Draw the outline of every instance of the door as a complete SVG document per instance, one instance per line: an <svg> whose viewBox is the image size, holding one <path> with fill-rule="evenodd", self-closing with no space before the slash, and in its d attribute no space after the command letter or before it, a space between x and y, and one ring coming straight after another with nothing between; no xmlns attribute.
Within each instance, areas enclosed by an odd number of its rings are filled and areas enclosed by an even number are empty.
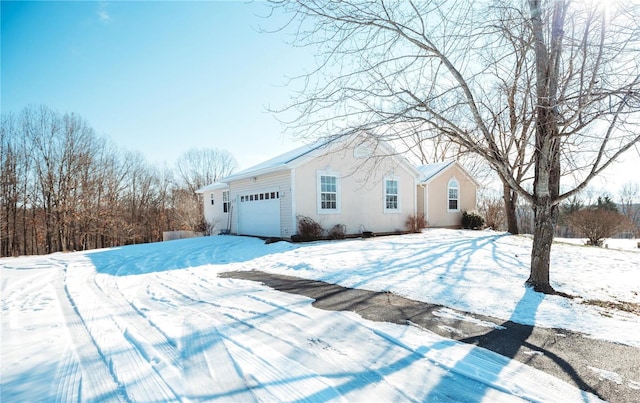
<svg viewBox="0 0 640 403"><path fill-rule="evenodd" d="M238 196L238 235L247 235L269 237L281 237L280 220L280 198L279 191L275 190L273 191L263 191L251 193L245 193Z"/></svg>

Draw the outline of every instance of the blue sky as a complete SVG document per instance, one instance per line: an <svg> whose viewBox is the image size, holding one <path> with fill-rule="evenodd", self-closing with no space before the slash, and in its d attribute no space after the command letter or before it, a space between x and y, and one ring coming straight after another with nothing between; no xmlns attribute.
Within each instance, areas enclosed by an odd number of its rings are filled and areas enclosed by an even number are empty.
<svg viewBox="0 0 640 403"><path fill-rule="evenodd" d="M266 106L280 107L286 104L293 90L285 85L288 77L300 74L313 65L311 50L295 48L285 42L284 34L259 33L260 26L275 27L278 21L262 19L267 10L263 3L231 2L8 2L2 1L2 90L2 112L19 112L29 104L44 104L62 113L73 112L85 117L98 134L105 135L127 150L142 152L150 162L173 164L176 158L194 146L229 150L244 168L297 146L289 136L283 134L283 127Z"/></svg>

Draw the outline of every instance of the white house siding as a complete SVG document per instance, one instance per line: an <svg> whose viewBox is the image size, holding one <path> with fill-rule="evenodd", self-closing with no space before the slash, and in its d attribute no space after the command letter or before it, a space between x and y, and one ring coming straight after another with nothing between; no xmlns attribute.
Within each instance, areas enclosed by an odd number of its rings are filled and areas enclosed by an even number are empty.
<svg viewBox="0 0 640 403"><path fill-rule="evenodd" d="M347 234L357 234L363 231L382 232L402 231L406 229L405 224L408 216L416 213L416 179L413 173L409 171L389 157L381 159L359 159L354 157L352 148L335 151L307 162L295 169L294 186L297 196L295 202L296 214L312 218L327 230L338 224L345 225ZM339 214L324 214L318 212L318 187L317 183L318 171L327 171L339 173L340 179L340 210ZM391 175L398 180L399 192L399 213L384 213L384 178Z"/></svg>
<svg viewBox="0 0 640 403"><path fill-rule="evenodd" d="M289 237L291 233L291 196L290 175L288 170L238 180L229 183L230 193L233 209L231 233L238 233L238 214L239 210L240 196L255 193L271 192L275 191L279 192L280 210L280 225L282 237Z"/></svg>
<svg viewBox="0 0 640 403"><path fill-rule="evenodd" d="M472 180L456 165L452 165L444 171L431 180L425 188L424 207L426 218L430 227L459 227L461 224L462 211L470 211L476 209L476 186ZM449 180L455 177L459 184L459 211L448 211L448 186Z"/></svg>
<svg viewBox="0 0 640 403"><path fill-rule="evenodd" d="M204 214L205 219L213 228L212 234L217 234L222 230L227 228L228 224L228 214L223 212L223 198L222 194L225 189L215 189L215 190L203 192ZM211 201L211 200L213 200L213 205Z"/></svg>

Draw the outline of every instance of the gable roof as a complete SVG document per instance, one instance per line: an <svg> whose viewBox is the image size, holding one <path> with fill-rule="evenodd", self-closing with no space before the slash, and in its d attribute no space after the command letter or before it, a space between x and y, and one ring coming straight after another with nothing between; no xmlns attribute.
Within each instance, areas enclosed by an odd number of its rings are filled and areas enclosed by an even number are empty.
<svg viewBox="0 0 640 403"><path fill-rule="evenodd" d="M466 176L477 186L480 186L479 182L471 175L456 161L452 160L453 161L433 163L424 165L422 165L415 168L421 173L419 182L424 184L429 182L438 176L451 166L456 165L462 172Z"/></svg>
<svg viewBox="0 0 640 403"><path fill-rule="evenodd" d="M349 142L363 135L352 134L354 135L340 135L323 138L309 144L302 146L241 171L230 175L220 180L220 182L228 183L234 181L270 173L291 169L313 157L318 156L322 151L331 149L335 145L344 142ZM414 165L410 164L406 159L394 152L391 146L381 141L377 143L389 152L390 156L402 164L408 169L418 178L419 174Z"/></svg>
<svg viewBox="0 0 640 403"><path fill-rule="evenodd" d="M420 182L427 182L444 170L456 161L449 161L447 162L441 162L422 165L416 167L420 174Z"/></svg>
<svg viewBox="0 0 640 403"><path fill-rule="evenodd" d="M223 182L228 182L241 179L245 179L250 177L282 170L289 169L289 165L300 158L314 151L327 146L338 137L333 137L331 138L325 138L309 144L301 146L295 149L277 156L254 166L230 175L220 180Z"/></svg>
<svg viewBox="0 0 640 403"><path fill-rule="evenodd" d="M226 183L216 182L215 183L205 186L196 190L195 193L202 193L209 192L214 190L223 189L228 189L228 185Z"/></svg>

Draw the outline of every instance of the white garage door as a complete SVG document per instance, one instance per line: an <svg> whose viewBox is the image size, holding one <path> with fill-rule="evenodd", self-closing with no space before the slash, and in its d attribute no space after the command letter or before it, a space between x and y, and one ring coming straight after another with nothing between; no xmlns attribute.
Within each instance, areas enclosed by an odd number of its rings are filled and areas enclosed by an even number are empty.
<svg viewBox="0 0 640 403"><path fill-rule="evenodd" d="M243 235L247 235L271 237L281 237L280 224L280 198L279 191L269 191L256 193L240 195L238 199L238 234Z"/></svg>

